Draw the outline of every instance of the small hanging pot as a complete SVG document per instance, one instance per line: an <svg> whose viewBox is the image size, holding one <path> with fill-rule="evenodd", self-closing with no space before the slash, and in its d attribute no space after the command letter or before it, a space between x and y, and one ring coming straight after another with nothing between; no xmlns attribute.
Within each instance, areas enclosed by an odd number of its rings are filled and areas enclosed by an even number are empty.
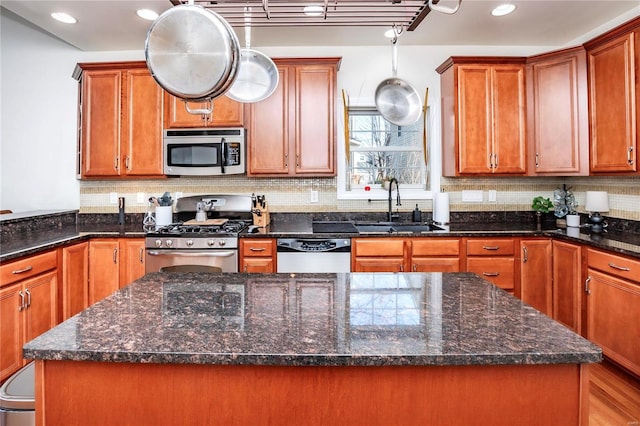
<svg viewBox="0 0 640 426"><path fill-rule="evenodd" d="M198 102L209 101L226 93L237 77L240 52L238 39L230 25L217 13L198 5L185 4L172 7L160 15L149 29L145 44L145 54L147 65L153 77L162 88L171 94L186 101ZM194 113L204 113L200 109Z"/></svg>
<svg viewBox="0 0 640 426"><path fill-rule="evenodd" d="M375 93L375 103L378 110L383 117L388 121L399 126L405 126L413 124L419 119L422 112L422 105L420 97L417 91L409 82L397 77L397 42L398 34L394 28L395 35L392 41L392 77L384 80L377 86Z"/></svg>

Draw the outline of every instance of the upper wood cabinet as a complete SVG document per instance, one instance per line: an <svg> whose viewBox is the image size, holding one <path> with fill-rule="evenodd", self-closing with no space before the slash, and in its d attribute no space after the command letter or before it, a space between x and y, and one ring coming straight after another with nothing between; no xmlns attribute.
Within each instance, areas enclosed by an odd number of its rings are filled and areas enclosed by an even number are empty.
<svg viewBox="0 0 640 426"><path fill-rule="evenodd" d="M163 91L150 74L144 61L136 62L101 63L79 63L73 76L80 81L79 102L79 157L78 166L80 178L129 177L151 177L162 176L162 97Z"/></svg>
<svg viewBox="0 0 640 426"><path fill-rule="evenodd" d="M248 175L259 176L335 176L336 135L335 126L335 107L336 77L340 58L312 58L296 59L274 59L279 71L279 83L275 92L268 98L260 102L250 104L248 126Z"/></svg>
<svg viewBox="0 0 640 426"><path fill-rule="evenodd" d="M640 18L637 18L585 44L588 61L588 72L591 150L590 167L591 173L638 173L640 157L638 150L640 111L637 104L640 96Z"/></svg>
<svg viewBox="0 0 640 426"><path fill-rule="evenodd" d="M584 48L578 47L527 58L526 78L527 84L528 174L558 176L589 175L589 141L587 87L586 54Z"/></svg>
<svg viewBox="0 0 640 426"><path fill-rule="evenodd" d="M225 96L220 96L213 101L213 111L209 114L193 114L188 112L185 106L185 101L177 98L165 92L164 125L164 129L175 128L214 127L244 127L244 105ZM197 103L189 102L189 108L193 110L206 108L206 103Z"/></svg>
<svg viewBox="0 0 640 426"><path fill-rule="evenodd" d="M436 70L441 74L443 141L443 176L478 175L522 175L526 173L525 58L513 57L451 57Z"/></svg>

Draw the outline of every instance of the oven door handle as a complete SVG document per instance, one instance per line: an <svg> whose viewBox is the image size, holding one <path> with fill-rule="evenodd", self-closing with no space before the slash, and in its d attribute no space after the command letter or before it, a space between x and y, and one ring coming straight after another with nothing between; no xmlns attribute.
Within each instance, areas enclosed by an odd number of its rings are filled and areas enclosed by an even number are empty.
<svg viewBox="0 0 640 426"><path fill-rule="evenodd" d="M186 257L230 257L235 255L237 251L226 251L212 250L210 251L200 251L196 252L182 251L147 251L147 254L151 256L163 256Z"/></svg>

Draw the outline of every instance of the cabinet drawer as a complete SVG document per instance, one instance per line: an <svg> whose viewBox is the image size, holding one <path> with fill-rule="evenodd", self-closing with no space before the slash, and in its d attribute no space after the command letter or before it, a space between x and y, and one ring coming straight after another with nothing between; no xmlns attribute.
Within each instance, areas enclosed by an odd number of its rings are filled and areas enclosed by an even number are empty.
<svg viewBox="0 0 640 426"><path fill-rule="evenodd" d="M251 239L250 241L242 240L241 244L243 257L272 257L275 253L275 240L271 239Z"/></svg>
<svg viewBox="0 0 640 426"><path fill-rule="evenodd" d="M50 251L45 253L19 260L0 266L0 285L4 286L42 273L57 267L57 251Z"/></svg>
<svg viewBox="0 0 640 426"><path fill-rule="evenodd" d="M460 244L458 239L446 239L435 238L431 239L418 239L412 240L412 256L458 256L460 252Z"/></svg>
<svg viewBox="0 0 640 426"><path fill-rule="evenodd" d="M475 239L471 240L467 240L467 256L493 256L514 255L515 251L514 243L513 239Z"/></svg>
<svg viewBox="0 0 640 426"><path fill-rule="evenodd" d="M366 239L354 239L352 245L352 249L356 257L365 256L397 256L404 257L405 243L403 239L383 238L368 238Z"/></svg>
<svg viewBox="0 0 640 426"><path fill-rule="evenodd" d="M589 267L617 277L623 278L631 281L640 282L640 260L636 260L625 257L591 249L588 249L588 265Z"/></svg>
<svg viewBox="0 0 640 426"><path fill-rule="evenodd" d="M499 287L508 290L514 290L515 264L515 260L512 258L493 258L481 257L479 258L467 258L467 271L476 273L486 280L490 281Z"/></svg>

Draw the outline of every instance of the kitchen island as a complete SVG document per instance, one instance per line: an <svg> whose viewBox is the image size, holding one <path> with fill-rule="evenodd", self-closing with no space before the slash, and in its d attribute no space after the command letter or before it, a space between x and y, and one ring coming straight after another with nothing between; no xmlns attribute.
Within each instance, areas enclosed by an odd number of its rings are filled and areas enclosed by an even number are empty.
<svg viewBox="0 0 640 426"><path fill-rule="evenodd" d="M583 338L474 274L411 273L291 274L154 274L149 274L28 343L24 349L24 357L36 359L36 416L38 425L148 425L263 425L458 425L588 425L588 364L601 361L601 350Z"/></svg>

